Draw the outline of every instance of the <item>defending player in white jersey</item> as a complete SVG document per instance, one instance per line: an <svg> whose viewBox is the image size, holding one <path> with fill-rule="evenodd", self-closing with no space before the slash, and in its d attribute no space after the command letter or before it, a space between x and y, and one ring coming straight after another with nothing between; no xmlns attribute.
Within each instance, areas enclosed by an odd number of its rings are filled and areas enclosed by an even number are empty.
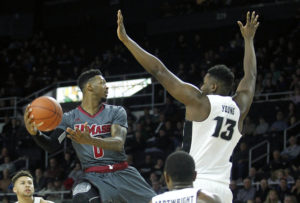
<svg viewBox="0 0 300 203"><path fill-rule="evenodd" d="M12 179L13 187L13 192L16 193L18 201L15 203L54 203L54 202L46 200L45 200L41 197L34 197L33 195L34 191L33 178L29 171L27 171L21 170L14 175Z"/></svg>
<svg viewBox="0 0 300 203"><path fill-rule="evenodd" d="M220 202L220 198L217 195L206 192L198 188L193 188L193 182L195 179L197 174L195 170L195 163L192 157L187 153L183 151L178 151L169 155L166 161L164 169L164 175L165 181L169 190L169 191L159 195L153 197L151 203L162 203L166 202L187 203L200 203L204 202L209 203L216 203Z"/></svg>
<svg viewBox="0 0 300 203"><path fill-rule="evenodd" d="M181 80L168 70L160 60L143 49L127 35L123 22L123 17L120 10L118 13L118 26L117 33L119 38L129 50L140 64L162 84L172 96L185 105L186 109L186 119L183 149L190 153L196 162L197 179L194 184L195 187L199 187L222 197L222 202L232 202L232 194L229 188L229 182L231 166L230 157L240 137L244 119L249 111L254 96L257 71L256 64L256 59L253 40L258 26L258 15L248 12L245 26L238 20L238 24L243 37L245 46L244 65L244 75L237 88L236 93L233 97L229 96L234 80L234 74L224 65L217 65L209 69L204 78L204 82L200 89L192 85Z"/></svg>

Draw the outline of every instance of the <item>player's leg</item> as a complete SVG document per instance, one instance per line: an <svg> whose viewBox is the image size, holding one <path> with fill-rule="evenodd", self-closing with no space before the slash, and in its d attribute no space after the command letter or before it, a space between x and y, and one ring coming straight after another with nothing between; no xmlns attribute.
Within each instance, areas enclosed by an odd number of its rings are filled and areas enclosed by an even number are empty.
<svg viewBox="0 0 300 203"><path fill-rule="evenodd" d="M119 171L115 172L113 177L112 175L113 180L114 178L113 182L116 183L116 188L117 186L119 192L125 200L127 202L131 202L148 203L156 194L151 187L144 179L135 168L131 167L127 167L129 168Z"/></svg>
<svg viewBox="0 0 300 203"><path fill-rule="evenodd" d="M93 185L88 182L80 182L80 183L76 185L73 189L72 193L72 202L75 203L84 203L82 202L89 203L100 203L102 202L98 190Z"/></svg>

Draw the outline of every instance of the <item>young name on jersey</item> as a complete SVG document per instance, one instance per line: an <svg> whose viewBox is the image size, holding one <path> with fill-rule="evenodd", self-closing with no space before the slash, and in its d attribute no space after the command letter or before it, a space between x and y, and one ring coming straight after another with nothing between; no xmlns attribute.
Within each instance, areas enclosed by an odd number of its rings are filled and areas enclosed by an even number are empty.
<svg viewBox="0 0 300 203"><path fill-rule="evenodd" d="M224 105L222 105L222 112L224 112L229 114L234 115L234 112L235 108L233 107L228 106Z"/></svg>

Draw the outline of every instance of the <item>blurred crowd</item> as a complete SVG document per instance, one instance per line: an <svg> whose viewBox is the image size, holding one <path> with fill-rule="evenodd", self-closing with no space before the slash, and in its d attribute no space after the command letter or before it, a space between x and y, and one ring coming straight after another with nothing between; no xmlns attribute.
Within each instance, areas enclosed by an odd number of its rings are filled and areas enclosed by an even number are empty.
<svg viewBox="0 0 300 203"><path fill-rule="evenodd" d="M161 0L160 11L160 15L163 17L177 16L184 15L188 15L193 14L198 12L209 11L218 9L222 8L230 8L242 6L256 5L261 4L259 5L271 3L291 2L295 2L298 0L250 0L252 1L244 0L163 0L162 2Z"/></svg>

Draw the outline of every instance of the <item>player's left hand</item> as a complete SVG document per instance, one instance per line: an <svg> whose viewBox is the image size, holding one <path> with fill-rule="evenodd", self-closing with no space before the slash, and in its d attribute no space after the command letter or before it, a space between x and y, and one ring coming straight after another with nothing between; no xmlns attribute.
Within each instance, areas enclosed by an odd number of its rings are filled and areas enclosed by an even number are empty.
<svg viewBox="0 0 300 203"><path fill-rule="evenodd" d="M122 10L118 10L117 18L117 22L118 26L117 31L118 39L119 37L120 41L124 42L129 39L128 38L128 37L126 33L125 27L123 21L123 17L121 11Z"/></svg>
<svg viewBox="0 0 300 203"><path fill-rule="evenodd" d="M83 132L78 129L80 128L77 128L74 130L68 127L66 131L68 132L67 137L71 139L71 140L80 144L88 144L92 145L92 143L93 137L90 135L88 126L87 125L87 121L84 125L84 130Z"/></svg>

